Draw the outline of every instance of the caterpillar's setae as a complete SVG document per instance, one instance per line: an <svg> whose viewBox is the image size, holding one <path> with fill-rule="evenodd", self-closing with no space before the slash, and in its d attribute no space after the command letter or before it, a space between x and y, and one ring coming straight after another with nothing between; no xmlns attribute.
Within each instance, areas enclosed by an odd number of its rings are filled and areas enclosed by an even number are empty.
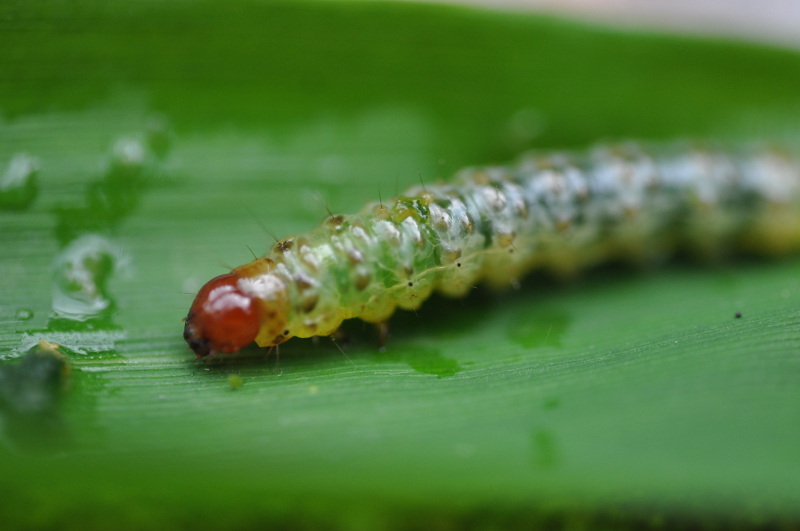
<svg viewBox="0 0 800 531"><path fill-rule="evenodd" d="M645 259L668 256L680 248L708 254L734 249L777 255L800 248L800 161L774 151L731 152L712 148L677 149L653 155L634 143L610 147L599 147L582 154L536 153L525 156L514 166L463 169L450 184L418 186L388 203L369 203L358 215L333 215L311 232L279 241L267 255L208 282L197 295L185 322L184 338L199 356L234 352L255 340L259 346L274 346L291 338L333 334L345 319L357 317L372 323L384 323L397 308L416 309L434 291L460 298L479 280L503 287L538 266L569 272L610 259Z"/></svg>

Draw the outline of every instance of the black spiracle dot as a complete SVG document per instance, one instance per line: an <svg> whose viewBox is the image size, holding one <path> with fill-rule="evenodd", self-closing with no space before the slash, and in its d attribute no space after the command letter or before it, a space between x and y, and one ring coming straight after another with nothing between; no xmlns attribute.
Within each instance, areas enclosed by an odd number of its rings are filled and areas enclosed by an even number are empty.
<svg viewBox="0 0 800 531"><path fill-rule="evenodd" d="M285 336L289 335L290 332L289 329L285 329L287 330L284 330L283 335Z"/></svg>
<svg viewBox="0 0 800 531"><path fill-rule="evenodd" d="M409 281L408 284L409 287L412 287L413 286L413 282Z"/></svg>
<svg viewBox="0 0 800 531"><path fill-rule="evenodd" d="M455 265L457 265L457 267L461 267L461 263L459 262Z"/></svg>

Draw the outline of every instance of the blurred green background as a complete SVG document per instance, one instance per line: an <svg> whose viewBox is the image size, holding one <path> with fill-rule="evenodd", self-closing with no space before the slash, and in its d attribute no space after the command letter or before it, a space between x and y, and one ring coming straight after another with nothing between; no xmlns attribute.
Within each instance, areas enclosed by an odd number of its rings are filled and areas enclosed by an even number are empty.
<svg viewBox="0 0 800 531"><path fill-rule="evenodd" d="M463 302L434 298L417 313L397 314L387 351L378 352L373 330L350 322L344 354L330 341L294 340L282 348L279 365L255 349L214 362L196 361L183 342L181 320L201 283L272 246L262 224L280 237L308 230L327 216L318 197L336 212L355 212L364 202L390 196L419 181L434 182L466 165L507 162L528 148L580 148L607 138L795 141L800 110L800 54L751 44L620 32L534 16L415 4L172 0L164 2L0 2L0 168L23 151L39 159L38 197L25 209L0 211L0 355L6 376L38 338L62 344L72 367L68 391L59 405L28 411L32 399L1 378L0 521L4 528L285 528L388 529L787 526L800 523L800 298L797 260L676 263L654 271L608 267L567 283L534 274L520 290L499 294L478 290ZM107 305L80 321L64 312L74 302Z"/></svg>

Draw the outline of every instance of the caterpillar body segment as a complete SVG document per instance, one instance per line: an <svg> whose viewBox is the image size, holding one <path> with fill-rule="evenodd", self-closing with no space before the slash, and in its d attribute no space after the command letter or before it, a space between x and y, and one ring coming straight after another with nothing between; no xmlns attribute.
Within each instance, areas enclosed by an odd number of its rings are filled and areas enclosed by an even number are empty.
<svg viewBox="0 0 800 531"><path fill-rule="evenodd" d="M345 319L356 317L375 324L385 322L397 308L415 309L436 290L450 297L462 297L481 280L497 287L507 286L532 269L542 267L566 274L611 259L648 260L669 256L681 247L710 257L734 248L775 255L800 249L800 162L771 150L743 153L711 149L677 150L652 154L634 144L596 148L586 153L531 153L512 166L471 168L461 171L451 183L415 187L388 203L369 203L359 214L331 216L312 232L279 241L267 255L210 281L198 294L186 320L184 336L198 356L236 351L254 340L261 346L277 345L291 338L332 334Z"/></svg>

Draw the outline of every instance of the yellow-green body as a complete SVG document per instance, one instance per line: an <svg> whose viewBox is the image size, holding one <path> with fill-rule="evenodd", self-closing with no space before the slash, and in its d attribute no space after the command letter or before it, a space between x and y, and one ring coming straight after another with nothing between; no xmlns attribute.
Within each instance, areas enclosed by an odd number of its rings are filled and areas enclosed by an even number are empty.
<svg viewBox="0 0 800 531"><path fill-rule="evenodd" d="M279 324L265 322L256 342L268 346L295 337L333 334L343 320L356 317L375 324L386 321L397 308L415 309L435 290L452 297L462 297L481 280L499 288L517 283L518 278L535 268L544 267L565 275L609 259L652 261L668 257L681 248L713 257L734 248L770 254L785 253L800 247L800 168L796 161L774 152L762 151L746 154L694 149L653 156L632 144L611 148L599 148L583 155L561 154L529 154L514 166L465 169L449 184L416 187L390 202L369 204L357 215L329 217L321 226L305 234L280 241L266 257L240 269L267 276L273 291L261 289L259 297L282 305L286 320Z"/></svg>

